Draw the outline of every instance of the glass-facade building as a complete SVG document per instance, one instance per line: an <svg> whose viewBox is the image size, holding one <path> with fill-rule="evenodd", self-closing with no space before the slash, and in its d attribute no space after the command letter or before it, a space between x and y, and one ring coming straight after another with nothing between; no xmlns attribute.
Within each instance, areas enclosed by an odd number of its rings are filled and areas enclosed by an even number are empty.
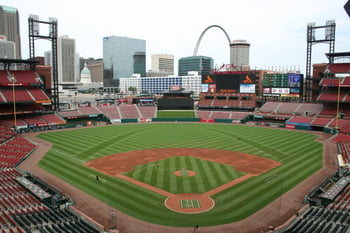
<svg viewBox="0 0 350 233"><path fill-rule="evenodd" d="M105 87L114 86L120 86L119 80L120 78L131 77L133 74L138 73L142 76L146 76L146 41L141 39L137 39L125 37L113 36L103 37L103 56L104 68L103 81Z"/></svg>
<svg viewBox="0 0 350 233"><path fill-rule="evenodd" d="M178 76L156 77L138 77L124 78L120 78L120 91L126 93L128 92L129 87L136 87L138 93L150 94L159 95L166 91L170 90L171 86L177 86L181 88L185 91L193 92L194 95L198 95L201 91L201 75L195 75L193 76Z"/></svg>
<svg viewBox="0 0 350 233"><path fill-rule="evenodd" d="M211 71L213 68L213 60L211 57L201 56L192 56L188 57L184 57L179 59L178 68L178 75L180 76L184 76L188 75L188 72L195 71L197 71L199 75L209 75Z"/></svg>
<svg viewBox="0 0 350 233"><path fill-rule="evenodd" d="M21 46L20 29L19 14L17 9L13 7L5 6L0 6L0 35L6 36L7 40L8 41L12 41L15 43L16 47L16 59L21 59Z"/></svg>

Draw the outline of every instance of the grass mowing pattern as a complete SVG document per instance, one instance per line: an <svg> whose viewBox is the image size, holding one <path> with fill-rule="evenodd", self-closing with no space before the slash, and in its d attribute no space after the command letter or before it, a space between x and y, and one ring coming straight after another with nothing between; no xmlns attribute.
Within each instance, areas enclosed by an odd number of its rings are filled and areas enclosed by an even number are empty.
<svg viewBox="0 0 350 233"><path fill-rule="evenodd" d="M163 110L161 111L157 111L157 118L195 118L195 112L193 111L169 111Z"/></svg>
<svg viewBox="0 0 350 233"><path fill-rule="evenodd" d="M246 173L235 170L231 166L213 162L207 160L195 158L187 156L175 156L170 158L157 161L150 163L139 165L132 171L123 174L129 177L142 182L175 194L188 193L195 193L199 194L204 193L224 184L229 182L246 174ZM176 176L172 173L179 170L192 170L197 173L195 176L189 177L184 177Z"/></svg>
<svg viewBox="0 0 350 233"><path fill-rule="evenodd" d="M252 214L272 201L299 183L322 167L322 144L316 141L316 136L311 134L293 131L237 125L189 123L163 123L159 124L144 124L116 125L94 128L85 128L68 131L47 132L37 136L54 143L53 147L40 162L39 166L66 181L112 206L134 217L154 223L172 226L191 227L195 224L206 226L224 224L240 220ZM214 208L207 212L189 215L174 212L166 208L163 204L165 197L147 190L118 178L109 177L84 166L83 163L100 157L118 153L136 150L159 148L208 148L242 152L265 157L281 162L282 165L260 176L251 178L241 183L212 196L216 204ZM92 175L99 175L101 179L107 181L97 183ZM240 140L236 139L239 134Z"/></svg>

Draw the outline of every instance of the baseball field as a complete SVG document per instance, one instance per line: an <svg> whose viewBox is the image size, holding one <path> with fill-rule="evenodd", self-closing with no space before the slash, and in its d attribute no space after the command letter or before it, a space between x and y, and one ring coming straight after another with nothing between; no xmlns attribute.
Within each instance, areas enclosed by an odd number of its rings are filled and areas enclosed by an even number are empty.
<svg viewBox="0 0 350 233"><path fill-rule="evenodd" d="M314 173L322 168L322 144L314 139L318 137L309 133L241 125L188 123L147 123L145 124L128 124L41 133L38 137L54 144L39 164L40 167L111 206L129 215L148 222L169 226L191 227L195 224L202 226L220 225L244 219L264 207Z"/></svg>

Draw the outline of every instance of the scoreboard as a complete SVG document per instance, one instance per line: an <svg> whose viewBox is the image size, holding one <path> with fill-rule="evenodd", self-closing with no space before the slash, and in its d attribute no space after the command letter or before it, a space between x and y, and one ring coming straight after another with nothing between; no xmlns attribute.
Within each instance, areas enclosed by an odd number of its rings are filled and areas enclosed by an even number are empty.
<svg viewBox="0 0 350 233"><path fill-rule="evenodd" d="M202 75L202 92L208 92L231 93L251 93L251 94L255 93L256 77L255 73L249 72L235 72L221 73L217 73L208 75Z"/></svg>
<svg viewBox="0 0 350 233"><path fill-rule="evenodd" d="M303 75L298 73L266 73L268 74L264 74L262 85L263 85L263 96L273 96L294 97L298 97L302 96L303 88Z"/></svg>

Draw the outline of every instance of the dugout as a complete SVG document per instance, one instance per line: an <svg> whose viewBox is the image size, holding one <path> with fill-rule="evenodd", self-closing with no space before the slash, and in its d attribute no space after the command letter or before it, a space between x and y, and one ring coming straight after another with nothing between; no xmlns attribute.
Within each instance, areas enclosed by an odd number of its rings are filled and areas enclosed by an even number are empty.
<svg viewBox="0 0 350 233"><path fill-rule="evenodd" d="M193 110L194 108L194 101L192 97L191 96L192 93L187 91L175 90L171 90L163 93L163 97L158 99L157 102L157 109L160 110Z"/></svg>

